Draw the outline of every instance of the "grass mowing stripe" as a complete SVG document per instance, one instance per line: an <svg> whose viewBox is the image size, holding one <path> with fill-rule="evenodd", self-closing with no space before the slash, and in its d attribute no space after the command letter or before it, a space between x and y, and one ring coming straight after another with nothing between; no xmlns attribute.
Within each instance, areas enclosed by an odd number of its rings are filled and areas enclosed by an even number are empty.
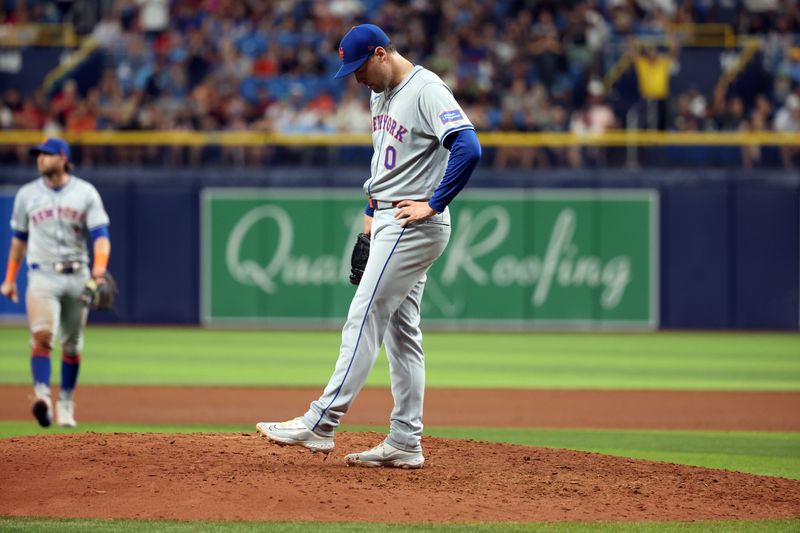
<svg viewBox="0 0 800 533"><path fill-rule="evenodd" d="M711 468L718 468L755 474L800 479L800 433L660 431L540 429L518 428L464 428L426 427L426 435L448 438L468 439L594 452L610 455L676 463ZM107 424L87 423L75 429L61 428L40 428L32 422L12 421L0 421L0 438L28 435L93 431L102 432L157 432L162 433L225 432L255 434L254 426L228 425L224 426ZM386 432L384 427L345 425L342 430Z"/></svg>
<svg viewBox="0 0 800 533"><path fill-rule="evenodd" d="M541 333L425 332L428 387L567 388L584 389L800 390L800 336L795 334L737 333ZM237 331L190 328L141 328L89 327L86 336L85 364L81 370L81 382L95 384L166 384L290 386L321 386L328 381L340 341L339 331ZM29 383L27 332L25 328L0 326L0 383ZM366 384L372 386L388 386L388 365L385 357L380 357Z"/></svg>
<svg viewBox="0 0 800 533"><path fill-rule="evenodd" d="M514 532L571 533L576 531L600 533L622 532L643 533L785 533L797 531L800 526L800 520L668 522L575 522L553 523L481 523L459 524L389 524L294 522L196 522L158 521L68 519L34 518L0 518L0 530L12 532L82 532L88 530L101 532L138 533L149 533L155 531L172 533L195 532L217 532L244 533L266 531L282 533L300 533L321 531L327 533L360 533L377 532L400 533L423 533Z"/></svg>

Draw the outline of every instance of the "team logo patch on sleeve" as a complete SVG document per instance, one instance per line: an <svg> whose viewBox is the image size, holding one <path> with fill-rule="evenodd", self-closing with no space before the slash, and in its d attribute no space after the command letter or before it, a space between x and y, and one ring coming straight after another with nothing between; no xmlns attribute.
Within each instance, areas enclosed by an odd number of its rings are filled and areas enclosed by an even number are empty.
<svg viewBox="0 0 800 533"><path fill-rule="evenodd" d="M459 109L452 110L444 111L438 116L443 124L450 122L458 121L463 119L463 115Z"/></svg>

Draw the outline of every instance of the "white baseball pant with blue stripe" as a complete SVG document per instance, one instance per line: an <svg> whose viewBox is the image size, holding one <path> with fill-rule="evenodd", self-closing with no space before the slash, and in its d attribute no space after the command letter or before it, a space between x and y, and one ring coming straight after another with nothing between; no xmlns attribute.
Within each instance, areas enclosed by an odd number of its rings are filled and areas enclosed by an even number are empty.
<svg viewBox="0 0 800 533"><path fill-rule="evenodd" d="M379 354L381 345L385 344L390 368L391 388L394 400L388 442L399 449L412 452L420 450L425 380L424 356L420 326L420 307L428 269L443 252L450 237L450 219L448 210L426 221L410 223L404 229L394 217L395 208L375 210L371 234L370 255L360 284L352 301L343 331L340 352L334 372L321 397L313 402L303 418L304 424L318 434L330 436L361 390Z"/></svg>

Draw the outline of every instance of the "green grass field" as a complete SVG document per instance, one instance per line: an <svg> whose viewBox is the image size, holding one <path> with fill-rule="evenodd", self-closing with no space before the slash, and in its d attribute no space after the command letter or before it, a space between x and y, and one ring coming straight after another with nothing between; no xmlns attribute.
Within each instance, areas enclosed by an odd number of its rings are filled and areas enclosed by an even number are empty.
<svg viewBox="0 0 800 533"><path fill-rule="evenodd" d="M748 333L600 333L455 333L431 332L425 336L428 387L727 390L800 390L800 335ZM163 384L194 385L317 386L326 383L338 353L340 332L294 331L229 331L194 329L89 327L80 382L87 384ZM27 330L17 327L0 327L0 383L29 383ZM381 356L366 385L388 386L388 363Z"/></svg>
<svg viewBox="0 0 800 533"><path fill-rule="evenodd" d="M579 532L608 533L614 532L629 533L791 533L797 531L798 522L791 520L750 522L745 521L733 522L616 523L592 522L513 524L450 524L446 525L416 524L401 525L395 524L375 524L284 522L257 523L251 522L188 522L162 521L97 520L16 519L0 517L0 530L11 532L79 532L88 531L132 533L158 531L171 533L202 532L218 532L241 533L257 532L298 533L314 532L337 533L363 533L379 531L389 533L479 533L512 532L571 533Z"/></svg>
<svg viewBox="0 0 800 533"><path fill-rule="evenodd" d="M741 391L800 391L800 334L702 333L429 333L425 337L429 387L718 390ZM119 384L283 386L319 386L327 381L337 353L340 332L234 331L190 329L89 327L80 383ZM642 431L520 428L427 428L426 435L463 438L570 449L800 479L800 433L673 431ZM742 522L648 523L493 524L396 526L392 525L280 523L200 523L0 518L1 531L73 531L89 529L101 531L308 531L541 531L732 532L800 531L800 520ZM0 327L0 384L30 383L27 334L23 327ZM108 424L81 424L80 431L182 432L205 431L253 431L249 426L155 426ZM31 423L0 421L0 438L45 432ZM367 385L388 386L388 364L380 357ZM345 426L346 430L356 431L385 429Z"/></svg>

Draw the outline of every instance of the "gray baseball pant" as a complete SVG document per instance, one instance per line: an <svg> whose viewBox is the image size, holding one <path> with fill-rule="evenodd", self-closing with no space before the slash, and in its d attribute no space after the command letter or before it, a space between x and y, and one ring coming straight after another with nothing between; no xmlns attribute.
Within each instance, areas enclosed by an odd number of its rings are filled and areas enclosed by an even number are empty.
<svg viewBox="0 0 800 533"><path fill-rule="evenodd" d="M382 344L386 346L394 405L390 420L390 431L386 441L404 451L419 451L423 425L422 421L425 380L424 356L420 326L420 307L428 269L443 252L450 237L450 218L448 210L423 222L412 222L404 228L394 219L395 209L375 210L371 236L370 255L361 281L353 298L343 330L340 351L333 374L319 399L312 402L302 421L306 426L321 435L332 436L334 431L362 388L377 358Z"/></svg>

